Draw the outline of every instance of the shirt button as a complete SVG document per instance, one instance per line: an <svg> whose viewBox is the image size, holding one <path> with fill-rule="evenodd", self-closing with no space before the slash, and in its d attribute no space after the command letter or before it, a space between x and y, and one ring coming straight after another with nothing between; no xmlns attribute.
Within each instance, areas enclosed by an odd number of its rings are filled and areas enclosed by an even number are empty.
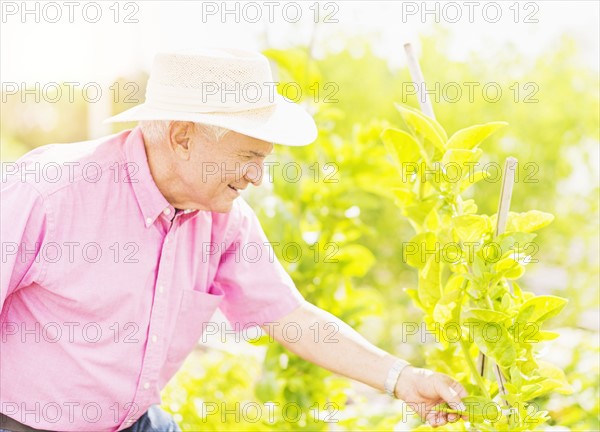
<svg viewBox="0 0 600 432"><path fill-rule="evenodd" d="M154 335L151 337L152 341L152 342L156 343L158 339L156 335Z"/></svg>
<svg viewBox="0 0 600 432"><path fill-rule="evenodd" d="M146 382L146 384L145 382L143 386L144 388L145 389L149 389L150 387L150 382Z"/></svg>
<svg viewBox="0 0 600 432"><path fill-rule="evenodd" d="M163 210L163 212L165 215L169 215L171 212L170 208L167 208Z"/></svg>
<svg viewBox="0 0 600 432"><path fill-rule="evenodd" d="M152 222L152 218L148 217L147 219L146 217L146 224L150 225Z"/></svg>
<svg viewBox="0 0 600 432"><path fill-rule="evenodd" d="M159 284L158 291L161 293L165 292L164 291L164 286L160 285Z"/></svg>

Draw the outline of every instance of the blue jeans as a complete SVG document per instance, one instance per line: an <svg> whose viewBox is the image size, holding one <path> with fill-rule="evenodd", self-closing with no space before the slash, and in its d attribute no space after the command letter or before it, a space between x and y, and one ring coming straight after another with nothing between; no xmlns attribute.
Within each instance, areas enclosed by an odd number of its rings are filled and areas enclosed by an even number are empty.
<svg viewBox="0 0 600 432"><path fill-rule="evenodd" d="M122 432L181 432L181 430L175 421L172 415L161 409L159 405L152 405L145 414L144 414L130 427L121 431Z"/></svg>
<svg viewBox="0 0 600 432"><path fill-rule="evenodd" d="M147 412L140 417L132 426L121 431L122 432L182 432L172 416L168 413L161 409L159 405L152 405ZM0 428L0 432L12 432L5 429Z"/></svg>

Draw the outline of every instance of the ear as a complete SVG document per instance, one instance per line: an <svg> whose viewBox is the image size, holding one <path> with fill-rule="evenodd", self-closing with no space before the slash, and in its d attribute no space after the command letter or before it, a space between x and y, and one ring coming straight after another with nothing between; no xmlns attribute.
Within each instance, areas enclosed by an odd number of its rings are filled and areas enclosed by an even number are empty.
<svg viewBox="0 0 600 432"><path fill-rule="evenodd" d="M176 155L182 159L187 160L190 158L193 144L193 138L195 130L195 126L192 122L176 121L172 121L169 127L169 145Z"/></svg>

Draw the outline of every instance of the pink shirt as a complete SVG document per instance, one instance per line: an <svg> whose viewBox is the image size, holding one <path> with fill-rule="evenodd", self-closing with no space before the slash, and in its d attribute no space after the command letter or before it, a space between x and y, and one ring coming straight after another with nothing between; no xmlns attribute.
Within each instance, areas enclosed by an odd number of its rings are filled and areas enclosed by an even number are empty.
<svg viewBox="0 0 600 432"><path fill-rule="evenodd" d="M2 254L0 296L0 412L35 428L70 431L117 431L132 425L151 405L161 402L160 392L198 342L203 330L218 306L237 331L276 320L298 307L304 300L276 258L253 211L241 197L235 200L232 210L226 214L203 211L177 211L163 198L150 174L141 132L137 128L108 137L83 143L50 145L35 149L15 163L3 166L1 229Z"/></svg>

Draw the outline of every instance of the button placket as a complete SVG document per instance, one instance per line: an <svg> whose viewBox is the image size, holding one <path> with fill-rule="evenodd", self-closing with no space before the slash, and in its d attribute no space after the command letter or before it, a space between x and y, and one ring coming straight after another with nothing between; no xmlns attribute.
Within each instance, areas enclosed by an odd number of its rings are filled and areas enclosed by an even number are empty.
<svg viewBox="0 0 600 432"><path fill-rule="evenodd" d="M148 331L149 338L144 355L138 386L134 400L137 406L146 406L153 402L152 398L153 392L149 391L158 380L160 375L162 352L165 345L161 343L166 322L168 299L164 294L166 290L166 284L172 281L174 266L173 256L164 248L159 261L156 288L156 292L162 295L155 295L151 311L150 320ZM167 236L171 235L177 225L171 219L171 226L167 232Z"/></svg>

